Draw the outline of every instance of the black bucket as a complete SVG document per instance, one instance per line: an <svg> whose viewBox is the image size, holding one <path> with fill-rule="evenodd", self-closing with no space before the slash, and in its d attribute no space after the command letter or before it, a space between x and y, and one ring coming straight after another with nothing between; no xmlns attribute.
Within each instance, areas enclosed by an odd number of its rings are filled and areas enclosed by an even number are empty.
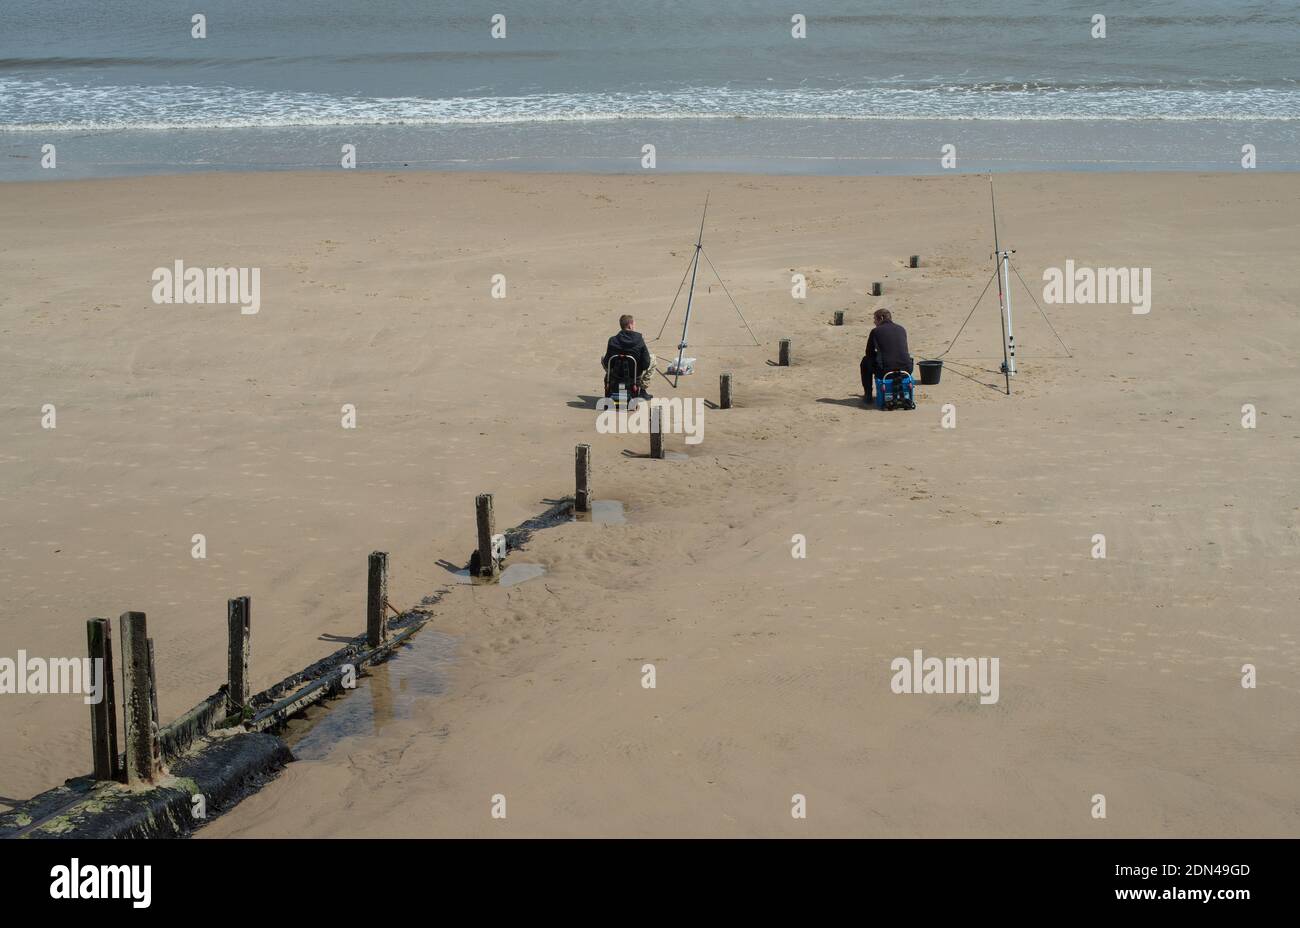
<svg viewBox="0 0 1300 928"><path fill-rule="evenodd" d="M922 360L918 363L920 375L920 383L923 385L936 385L940 383L942 368L943 364L942 360Z"/></svg>

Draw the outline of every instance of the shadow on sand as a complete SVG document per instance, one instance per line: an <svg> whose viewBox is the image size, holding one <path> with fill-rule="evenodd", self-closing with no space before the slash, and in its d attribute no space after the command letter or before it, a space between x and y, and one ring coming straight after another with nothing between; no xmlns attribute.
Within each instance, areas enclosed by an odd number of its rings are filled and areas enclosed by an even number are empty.
<svg viewBox="0 0 1300 928"><path fill-rule="evenodd" d="M865 406L862 396L856 395L841 399L825 397L816 400L816 403L836 405L861 409L875 409L874 404Z"/></svg>

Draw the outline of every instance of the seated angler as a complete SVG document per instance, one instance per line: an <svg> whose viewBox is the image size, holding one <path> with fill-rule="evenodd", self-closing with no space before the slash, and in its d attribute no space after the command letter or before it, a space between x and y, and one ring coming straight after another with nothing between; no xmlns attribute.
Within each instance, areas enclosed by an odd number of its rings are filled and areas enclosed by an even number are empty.
<svg viewBox="0 0 1300 928"><path fill-rule="evenodd" d="M913 370L913 360L909 352L906 331L902 326L892 321L891 311L882 308L875 311L873 328L869 335L864 356L860 364L861 381L864 389L864 403L868 406L872 405L873 384L876 377L898 370L911 374Z"/></svg>
<svg viewBox="0 0 1300 928"><path fill-rule="evenodd" d="M655 357L649 350L642 335L635 331L634 316L625 313L619 318L620 331L608 339L606 351L601 364L608 371L611 358L620 355L630 356L635 362L637 380L639 387L638 397L647 401L652 398L648 390L648 385L655 371Z"/></svg>

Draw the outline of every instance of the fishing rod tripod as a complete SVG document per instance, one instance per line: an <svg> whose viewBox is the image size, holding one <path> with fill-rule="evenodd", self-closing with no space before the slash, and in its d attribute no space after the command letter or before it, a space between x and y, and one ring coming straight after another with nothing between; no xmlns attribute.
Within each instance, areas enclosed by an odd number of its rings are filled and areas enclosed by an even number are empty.
<svg viewBox="0 0 1300 928"><path fill-rule="evenodd" d="M707 193L697 239L692 255L669 310L654 341L661 337L674 310L688 276L690 280L681 339L678 344L677 360L669 365L665 373L673 375L672 387L676 389L680 376L693 372L693 359L685 359L693 296L701 255L708 264L738 316L750 335L755 347L759 346L759 342L702 245L702 239L709 198Z"/></svg>
<svg viewBox="0 0 1300 928"><path fill-rule="evenodd" d="M1065 350L1068 357L1072 357L1070 350L1058 334L1021 275L1011 262L1011 255L1015 253L1015 249L1002 249L999 244L996 208L992 174L989 178L994 247L995 270L946 350L934 359L938 360L947 354L955 344L993 281L997 279L1000 317L1002 329L1003 360L1000 371L1004 376L1006 396L1011 394L1011 377L1016 374L1016 354L1012 312L1010 275L1013 270L1051 331Z"/></svg>
<svg viewBox="0 0 1300 928"><path fill-rule="evenodd" d="M1003 339L1003 361L998 372L1004 374L1006 395L1010 395L1010 378L1016 374L1014 333L1012 327L1010 274L1014 272L1050 330L1065 351L1067 357L1072 357L1072 353L1060 336L1011 259L1015 249L997 251L994 256L997 260L995 270L972 306L961 326L946 349L933 359L941 359L951 351L994 281L999 281L999 305Z"/></svg>

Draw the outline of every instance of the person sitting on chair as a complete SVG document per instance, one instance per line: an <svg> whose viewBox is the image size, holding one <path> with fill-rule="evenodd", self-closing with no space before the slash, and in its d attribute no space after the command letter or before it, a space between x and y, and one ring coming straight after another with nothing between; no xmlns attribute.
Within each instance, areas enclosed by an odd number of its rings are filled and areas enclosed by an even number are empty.
<svg viewBox="0 0 1300 928"><path fill-rule="evenodd" d="M869 335L864 356L860 364L861 379L864 390L864 403L869 406L872 402L874 379L892 371L901 370L911 374L913 370L913 360L909 353L906 330L900 325L893 322L891 311L882 308L875 311L873 328Z"/></svg>
<svg viewBox="0 0 1300 928"><path fill-rule="evenodd" d="M625 313L619 318L620 331L608 340L607 349L601 363L603 368L607 368L610 360L614 355L625 354L632 356L636 360L641 398L647 400L652 398L647 389L655 370L656 359L649 350L642 335L635 331L634 316Z"/></svg>

